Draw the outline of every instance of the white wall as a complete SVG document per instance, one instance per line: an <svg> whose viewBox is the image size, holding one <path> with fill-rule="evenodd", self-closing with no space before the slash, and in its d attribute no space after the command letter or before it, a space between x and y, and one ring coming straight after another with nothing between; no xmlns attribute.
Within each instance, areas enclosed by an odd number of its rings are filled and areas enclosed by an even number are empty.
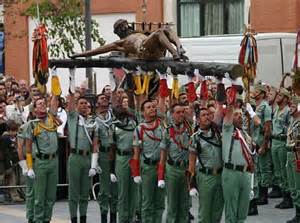
<svg viewBox="0 0 300 223"><path fill-rule="evenodd" d="M116 20L120 18L126 19L129 21L135 21L135 13L114 13L112 14L94 15L92 18L98 22L101 36L105 39L106 43L113 42L119 38L113 33L113 25ZM109 78L109 69L103 68L104 69L96 68L94 70L97 75L97 93L99 93L105 85L110 83ZM33 83L34 81L32 74L32 66L31 68L32 60L32 55L33 43L31 40L31 36L35 27L36 27L35 21L29 18L28 26L29 34L30 34L29 39L29 53L30 75L30 82ZM68 69L63 69L61 68L56 70L59 76L62 87L63 95L67 95L68 91L69 83L69 73ZM76 75L75 80L76 86L79 86L81 82L85 80L85 69L80 68L76 70ZM94 43L92 45L92 49L98 47L98 44ZM80 48L76 47L75 51L80 52ZM50 89L50 80L48 83L48 89Z"/></svg>

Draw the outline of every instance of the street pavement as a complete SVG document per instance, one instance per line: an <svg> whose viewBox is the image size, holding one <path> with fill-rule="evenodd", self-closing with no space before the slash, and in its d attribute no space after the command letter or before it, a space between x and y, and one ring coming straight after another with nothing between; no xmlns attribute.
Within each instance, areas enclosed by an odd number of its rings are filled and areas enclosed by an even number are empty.
<svg viewBox="0 0 300 223"><path fill-rule="evenodd" d="M259 206L259 216L254 216L248 217L246 223L285 223L286 221L294 216L294 209L282 210L273 208L276 204L282 200L279 199L269 199L269 205ZM0 205L0 223L25 223L25 204L15 204L13 205ZM67 201L58 201L55 205L53 216L51 223L69 223L68 208ZM88 223L100 223L100 215L98 203L94 201L90 201L88 209ZM193 198L193 207L190 211L196 216L197 211L198 207L196 199ZM166 221L165 212L164 214L163 223ZM224 223L224 216L222 221ZM196 220L192 222L198 222Z"/></svg>

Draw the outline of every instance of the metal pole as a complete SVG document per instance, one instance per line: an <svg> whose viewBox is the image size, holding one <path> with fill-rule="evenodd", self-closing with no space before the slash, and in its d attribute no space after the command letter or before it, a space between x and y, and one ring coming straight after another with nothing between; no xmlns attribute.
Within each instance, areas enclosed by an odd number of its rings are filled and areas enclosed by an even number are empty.
<svg viewBox="0 0 300 223"><path fill-rule="evenodd" d="M89 50L91 50L91 7L90 0L85 0L85 39L86 51ZM86 68L86 78L88 78L88 85L89 89L93 89L93 81L92 72L92 68Z"/></svg>

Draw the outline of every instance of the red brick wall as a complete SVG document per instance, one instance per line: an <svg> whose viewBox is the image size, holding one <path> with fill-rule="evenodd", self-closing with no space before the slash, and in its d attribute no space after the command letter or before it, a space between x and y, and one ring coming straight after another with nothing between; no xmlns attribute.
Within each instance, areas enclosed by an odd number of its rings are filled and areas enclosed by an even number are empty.
<svg viewBox="0 0 300 223"><path fill-rule="evenodd" d="M5 16L4 20L5 30L6 35L5 38L5 73L13 76L18 80L22 79L29 80L29 66L32 64L29 64L28 52L29 48L28 29L28 22L27 17L21 16L20 15L21 8L16 6L6 8Z"/></svg>
<svg viewBox="0 0 300 223"><path fill-rule="evenodd" d="M296 32L300 27L300 0L252 0L251 5L251 24L256 32Z"/></svg>

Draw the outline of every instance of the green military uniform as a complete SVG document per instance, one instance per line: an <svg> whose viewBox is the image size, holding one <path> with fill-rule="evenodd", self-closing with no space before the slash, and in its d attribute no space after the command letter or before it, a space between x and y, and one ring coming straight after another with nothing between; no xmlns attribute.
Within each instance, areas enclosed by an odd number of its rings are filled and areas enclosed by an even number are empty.
<svg viewBox="0 0 300 223"><path fill-rule="evenodd" d="M295 161L296 161L295 151L294 149L297 138L299 138L300 132L300 119L298 118L299 119L292 120L288 130L287 147L288 151L287 154L287 171L288 187L294 202L295 206L299 207L300 209L300 172L296 172L296 165ZM300 157L297 158L300 159Z"/></svg>
<svg viewBox="0 0 300 223"><path fill-rule="evenodd" d="M277 105L274 112L274 116L272 122L273 127L272 130L272 146L271 150L274 169L274 184L280 186L283 192L287 192L287 177L286 168L285 168L287 156L286 141L286 136L287 128L289 124L289 108L290 107L286 106L281 111Z"/></svg>
<svg viewBox="0 0 300 223"><path fill-rule="evenodd" d="M165 190L161 188L158 188L157 183L158 176L157 173L157 165L159 161L160 157L161 147L161 141L163 137L164 131L162 126L160 125L155 129L151 131L141 131L142 125L147 127L147 123L141 122L135 130L134 137L133 146L141 148L141 166L142 188L142 223L161 223L165 204Z"/></svg>
<svg viewBox="0 0 300 223"><path fill-rule="evenodd" d="M132 179L130 170L129 161L132 156L132 150L133 136L134 130L137 124L133 119L126 119L122 121L118 121L113 124L113 139L116 146L116 163L115 170L118 181L118 217L119 223L123 223L132 222L135 216L135 210L136 210L138 190L137 186Z"/></svg>
<svg viewBox="0 0 300 223"><path fill-rule="evenodd" d="M58 143L58 137L56 131L49 131L41 127L40 133L36 135L33 132L35 128L39 125L39 121L33 120L28 123L25 135L26 139L32 140L33 144L33 157L36 157L34 162L33 169L35 173L34 186L34 223L41 223L50 222L52 215L53 207L55 203L56 199L56 192L58 180L58 159L57 155ZM47 121L50 119L47 117Z"/></svg>
<svg viewBox="0 0 300 223"><path fill-rule="evenodd" d="M250 198L250 174L247 170L247 165L246 161L243 156L242 151L241 144L238 139L234 139L233 134L235 131L233 124L228 124L224 123L222 131L222 158L224 163L224 167L222 175L222 179L223 193L225 205L225 219L226 223L240 223L245 222L247 217ZM246 134L242 131L241 131L245 139Z"/></svg>
<svg viewBox="0 0 300 223"><path fill-rule="evenodd" d="M257 175L258 183L260 187L262 187L267 188L271 186L272 182L272 163L271 150L267 149L264 154L258 156ZM257 116L261 120L261 124L257 126L253 126L253 140L255 144L259 147L262 146L264 139L264 125L267 121L271 121L272 110L267 101L263 100L258 106L255 111Z"/></svg>
<svg viewBox="0 0 300 223"><path fill-rule="evenodd" d="M288 184L288 188L291 194L296 211L296 216L292 219L290 221L286 221L289 223L298 222L300 221L300 173L297 167L297 163L300 159L299 155L296 156L296 151L298 155L299 154L300 144L300 118L298 117L292 117L290 121L290 124L287 133L287 150L288 148L287 157L287 165L286 165ZM298 104L299 106L300 100L300 99L296 97L292 99L294 104Z"/></svg>
<svg viewBox="0 0 300 223"><path fill-rule="evenodd" d="M191 144L189 148L190 151L197 153L199 162L199 165L197 169L197 183L199 190L199 203L198 222L205 223L211 223L220 222L221 220L224 204L222 186L221 182L222 162L222 156L221 139L220 135L216 129L210 128L207 133L199 128L197 132L193 134L191 140Z"/></svg>
<svg viewBox="0 0 300 223"><path fill-rule="evenodd" d="M70 148L71 152L68 161L69 187L69 210L71 219L77 218L77 212L79 206L79 213L81 218L86 218L87 212L88 202L89 196L89 192L91 185L91 179L88 174L91 166L91 159L92 145L90 141L92 139L92 135L94 131L94 128L92 124L93 120L90 118L84 118L77 113L79 112L73 111L68 113L68 127ZM87 134L89 134L89 139L87 135Z"/></svg>
<svg viewBox="0 0 300 223"><path fill-rule="evenodd" d="M117 211L117 183L112 183L110 180L110 166L111 164L109 158L109 153L113 140L112 118L112 114L109 110L106 118L105 116L105 121L98 116L96 119L97 126L96 135L100 141L100 145L99 152L100 152L99 159L99 166L101 167L102 171L99 177L99 188L100 186L98 197L97 199L99 204L100 208L101 215L107 215L108 211L115 214Z"/></svg>
<svg viewBox="0 0 300 223"><path fill-rule="evenodd" d="M26 176L26 218L27 218L29 222L33 222L34 218L34 180ZM25 140L26 130L28 127L28 123L26 123L21 126L20 127L17 136L18 140L19 139ZM25 144L24 142L23 153L24 158L26 155L26 149Z"/></svg>
<svg viewBox="0 0 300 223"><path fill-rule="evenodd" d="M166 148L168 153L168 158L166 168L166 179L167 201L167 223L184 223L188 222L189 199L188 190L188 183L185 175L185 171L188 166L188 154L189 138L190 134L189 129L185 124L181 124L178 128L175 124L171 123L165 132L163 140L161 145L162 149Z"/></svg>

